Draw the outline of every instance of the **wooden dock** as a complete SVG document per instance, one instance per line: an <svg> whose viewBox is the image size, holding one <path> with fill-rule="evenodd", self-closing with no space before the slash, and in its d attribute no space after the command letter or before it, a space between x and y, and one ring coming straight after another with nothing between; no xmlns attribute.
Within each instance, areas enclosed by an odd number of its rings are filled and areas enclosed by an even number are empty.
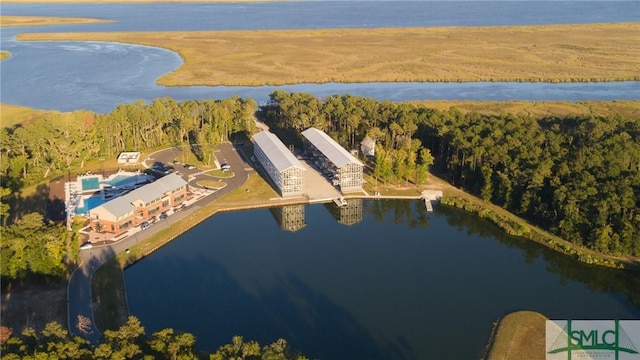
<svg viewBox="0 0 640 360"><path fill-rule="evenodd" d="M425 201L425 205L427 212L433 212L433 206L431 200L425 198L424 201Z"/></svg>
<svg viewBox="0 0 640 360"><path fill-rule="evenodd" d="M424 199L427 212L433 212L433 206L432 202L435 201L439 201L442 197L443 195L441 190L426 190L422 192L422 198Z"/></svg>

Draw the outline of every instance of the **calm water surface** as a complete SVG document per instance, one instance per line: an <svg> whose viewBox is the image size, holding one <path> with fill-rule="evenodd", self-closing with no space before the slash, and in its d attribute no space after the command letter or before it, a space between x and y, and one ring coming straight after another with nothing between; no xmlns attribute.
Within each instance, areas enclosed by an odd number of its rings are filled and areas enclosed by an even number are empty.
<svg viewBox="0 0 640 360"><path fill-rule="evenodd" d="M585 266L529 242L506 236L488 223L461 211L441 206L433 213L426 213L423 202L415 201L367 201L338 210L333 203L285 209L284 224L304 226L296 232L285 231L277 220L282 218L283 209L243 211L216 215L124 272L131 314L139 317L149 333L168 327L196 334L199 348L212 351L236 334L267 344L282 336L308 357L326 359L474 359L480 356L494 321L506 313L524 309L534 310L556 319L640 318L640 280L637 274ZM302 209L304 213L303 223L294 214Z"/></svg>
<svg viewBox="0 0 640 360"><path fill-rule="evenodd" d="M449 99L454 100L567 100L572 101L630 99L640 99L640 82L620 82L592 84L468 83L435 84L427 83L307 84L278 87L162 87L155 84L157 78L181 65L183 60L175 53L161 49L121 44L88 42L15 42L16 34L25 32L102 31L176 31L199 30L346 28L467 26L624 22L640 20L640 1L305 1L296 2L205 4L191 3L169 4L110 4L2 5L2 15L19 15L93 17L118 21L114 23L18 28L3 28L0 36L2 49L12 53L12 57L2 62L1 93L3 103L65 111L84 109L104 113L123 103L169 96L179 100L209 98L250 97L261 103L267 101L269 93L276 89L311 93L320 97L341 93L347 93L392 101Z"/></svg>

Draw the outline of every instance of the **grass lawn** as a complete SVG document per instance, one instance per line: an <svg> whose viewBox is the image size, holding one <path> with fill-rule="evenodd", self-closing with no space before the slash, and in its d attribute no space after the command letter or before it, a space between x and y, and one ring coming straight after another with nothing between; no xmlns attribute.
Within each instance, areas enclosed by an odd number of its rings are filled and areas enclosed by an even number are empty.
<svg viewBox="0 0 640 360"><path fill-rule="evenodd" d="M551 82L640 80L640 49L637 45L640 31L640 22L632 23L527 26L348 29L233 31L92 33L41 33L19 34L18 41L75 40L114 41L166 48L178 52L186 61L179 69L160 78L158 83L169 86L204 85L276 85L302 83L348 82L445 81L547 81Z"/></svg>
<svg viewBox="0 0 640 360"><path fill-rule="evenodd" d="M236 175L233 172L229 171L224 171L217 169L213 169L203 172L207 175L216 177L221 178L230 178Z"/></svg>
<svg viewBox="0 0 640 360"><path fill-rule="evenodd" d="M212 180L206 179L202 180L199 180L197 183L198 186L206 187L212 189L221 189L227 186L227 183L224 182L211 179Z"/></svg>
<svg viewBox="0 0 640 360"><path fill-rule="evenodd" d="M548 319L540 313L528 311L518 311L507 315L500 320L493 334L488 345L488 353L486 359L491 360L526 359L532 360L545 359L545 321Z"/></svg>
<svg viewBox="0 0 640 360"><path fill-rule="evenodd" d="M119 326L125 322L129 314L126 305L126 291L123 270L118 262L113 260L103 264L94 275L92 283L92 290L95 315L101 314L95 317L97 327L102 331L107 329L116 330Z"/></svg>

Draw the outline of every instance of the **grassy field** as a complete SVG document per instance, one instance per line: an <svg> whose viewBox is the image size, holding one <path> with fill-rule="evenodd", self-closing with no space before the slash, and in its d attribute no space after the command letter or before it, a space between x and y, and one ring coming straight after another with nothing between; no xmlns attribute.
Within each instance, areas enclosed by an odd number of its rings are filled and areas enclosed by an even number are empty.
<svg viewBox="0 0 640 360"><path fill-rule="evenodd" d="M6 104L0 103L0 124L4 127L11 127L17 124L27 124L30 120L39 118L44 117L48 114L53 113L53 111L40 110L27 107Z"/></svg>
<svg viewBox="0 0 640 360"><path fill-rule="evenodd" d="M462 113L471 112L475 112L487 115L499 115L504 112L515 114L523 113L537 118L550 117L558 117L562 118L568 116L583 115L606 116L604 115L617 114L633 118L640 118L640 101L636 100L619 100L617 101L594 101L572 102L544 101L537 102L533 101L507 101L503 102L485 101L429 101L411 102L418 105L441 110L447 110L452 107L457 107Z"/></svg>
<svg viewBox="0 0 640 360"><path fill-rule="evenodd" d="M53 25L74 24L93 23L114 22L109 20L86 18L74 18L54 17L32 16L16 16L0 15L0 27L17 27L36 26Z"/></svg>
<svg viewBox="0 0 640 360"><path fill-rule="evenodd" d="M503 360L518 359L541 360L545 359L545 321L548 319L540 313L528 311L518 311L505 316L499 321L489 342L488 347L487 360Z"/></svg>
<svg viewBox="0 0 640 360"><path fill-rule="evenodd" d="M175 71L160 78L158 83L169 86L186 85L274 85L304 83L347 82L446 81L546 81L551 82L640 80L640 46L640 22L629 23L528 26L352 29L237 31L169 32L91 33L56 33L20 34L18 41L71 40L113 41L161 47L175 51L183 57L185 63Z"/></svg>

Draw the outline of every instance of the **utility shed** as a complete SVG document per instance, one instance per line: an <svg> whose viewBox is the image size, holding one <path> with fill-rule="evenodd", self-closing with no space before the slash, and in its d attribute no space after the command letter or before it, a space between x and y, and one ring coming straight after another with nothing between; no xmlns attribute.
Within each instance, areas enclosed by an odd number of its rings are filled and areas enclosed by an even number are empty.
<svg viewBox="0 0 640 360"><path fill-rule="evenodd" d="M332 182L334 186L338 186L341 192L353 192L362 190L363 176L363 164L323 131L312 127L307 129L301 133L305 140L305 152L312 158L314 163Z"/></svg>
<svg viewBox="0 0 640 360"><path fill-rule="evenodd" d="M263 131L253 136L254 146L254 155L272 182L283 197L292 196L302 196L304 192L304 174L306 169L300 162L273 133L267 131Z"/></svg>

